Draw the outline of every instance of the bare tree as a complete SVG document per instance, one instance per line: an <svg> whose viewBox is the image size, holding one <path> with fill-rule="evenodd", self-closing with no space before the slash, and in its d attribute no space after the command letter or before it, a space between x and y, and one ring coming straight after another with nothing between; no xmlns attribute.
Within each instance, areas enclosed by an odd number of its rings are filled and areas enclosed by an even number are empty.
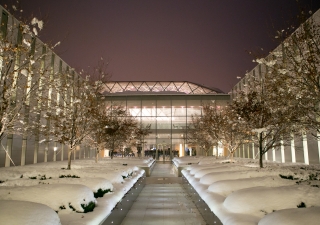
<svg viewBox="0 0 320 225"><path fill-rule="evenodd" d="M54 136L56 142L58 142L68 146L68 164L67 169L71 169L71 156L75 151L77 146L81 144L83 140L90 132L92 120L91 116L92 116L96 106L96 96L94 91L87 80L82 78L78 76L72 71L69 73L65 74L65 79L60 87L61 92L66 94L63 97L63 102L60 107L56 112L49 115L52 125L48 135Z"/></svg>
<svg viewBox="0 0 320 225"><path fill-rule="evenodd" d="M137 148L138 157L141 157L141 152L143 149L145 142L145 137L146 137L153 132L150 131L151 125L152 124L149 124L144 127L141 124L140 128L139 126L135 129L133 134L134 136L133 141L134 139L135 145Z"/></svg>
<svg viewBox="0 0 320 225"><path fill-rule="evenodd" d="M97 163L98 161L100 151L104 149L107 141L108 135L106 131L107 128L110 123L112 117L111 116L111 108L103 105L99 106L101 107L97 107L92 118L92 122L91 127L92 125L91 131L85 139L85 143L90 146L94 147L96 150L96 156L95 159Z"/></svg>
<svg viewBox="0 0 320 225"><path fill-rule="evenodd" d="M227 147L231 161L233 161L233 158L236 151L244 144L246 144L250 142L250 137L251 133L248 129L248 128L247 124L243 123L232 106L232 104L231 104L222 109L221 116L222 116L221 121L222 119L221 125L222 141L223 145Z"/></svg>
<svg viewBox="0 0 320 225"><path fill-rule="evenodd" d="M55 113L50 113L48 116L53 125L49 131L49 135L54 136L56 142L59 142L68 146L68 165L67 169L71 169L71 156L75 151L77 146L81 145L84 139L90 136L91 140L99 146L99 148L103 145L102 128L103 124L99 124L100 122L104 122L106 110L102 101L103 97L100 93L102 92L104 83L110 76L105 72L106 66L102 58L93 70L85 73L83 72L80 73L86 78L81 77L73 71L66 71L66 74L62 75L61 81L56 91L63 93L62 97L63 101L58 104Z"/></svg>
<svg viewBox="0 0 320 225"><path fill-rule="evenodd" d="M252 135L252 140L259 148L259 164L262 169L263 165L263 155L272 149L276 149L289 144L292 138L292 133L296 133L300 129L296 123L297 114L293 111L287 110L285 108L281 108L281 101L276 101L277 99L272 97L272 93L266 90L267 84L267 80L273 80L269 77L264 79L265 85L263 91L259 92L256 90L249 90L247 93L241 92L233 102L232 107L240 121L248 127L248 133L252 133L257 135Z"/></svg>
<svg viewBox="0 0 320 225"><path fill-rule="evenodd" d="M111 147L111 157L113 154L113 150L126 143L132 139L131 134L133 135L137 129L135 120L125 112L123 108L119 106L107 106L101 102L99 106L94 111L92 116L91 131L87 137L86 136L85 142L96 149L96 162L98 162L98 156L101 150L107 147ZM102 101L101 99L98 101Z"/></svg>
<svg viewBox="0 0 320 225"><path fill-rule="evenodd" d="M222 133L223 135L222 129L224 123L223 119L223 115L221 114L221 110L216 107L216 106L212 104L208 104L208 105L203 106L203 114L200 122L205 132L210 136L214 146L216 146L217 151L216 154L216 159L218 156L218 146L222 141Z"/></svg>
<svg viewBox="0 0 320 225"><path fill-rule="evenodd" d="M196 120L195 119L195 123L199 123L199 125L193 125L199 128L198 134L200 138L208 136L211 138L204 138L213 145L218 149L219 143L226 147L230 155L231 160L233 160L233 155L241 145L248 142L248 137L250 133L248 132L247 128L244 123L238 119L237 115L232 107L228 106L223 108L211 104L203 106L203 115ZM218 156L218 153L215 154Z"/></svg>
<svg viewBox="0 0 320 225"><path fill-rule="evenodd" d="M115 149L121 149L121 148L132 136L137 127L137 122L134 117L133 117L124 109L120 106L112 106L111 117L110 121L109 119L109 123L106 127L105 126L108 137L106 141L106 146L111 149L111 153L110 154L112 160L113 156Z"/></svg>
<svg viewBox="0 0 320 225"><path fill-rule="evenodd" d="M47 101L48 95L43 94L49 91L49 84L51 73L51 67L50 63L45 63L52 58L51 50L54 46L49 46L42 43L37 37L38 34L43 27L43 22L34 17L30 22L19 21L9 14L4 11L1 18L0 41L0 132L0 141L5 136L9 137L15 134L22 135L25 139L28 134L33 132L28 132L32 128L40 126L40 119L35 119L40 117L41 108ZM10 153L5 149L7 157L10 158Z"/></svg>
<svg viewBox="0 0 320 225"><path fill-rule="evenodd" d="M319 137L320 121L320 73L319 69L320 63L320 14L318 13L307 19L311 14L301 11L300 17L301 23L298 29L288 36L288 31L292 31L292 26L277 32L276 38L283 38L281 45L273 51L265 58L258 58L256 61L260 66L265 68L265 75L257 80L253 79L247 94L241 93L237 98L239 108L238 112L242 119L251 124L252 130L256 132L257 136L255 139L259 146L260 158L260 165L262 168L262 155L271 149L279 148L289 143L294 133L312 133L314 137Z"/></svg>
<svg viewBox="0 0 320 225"><path fill-rule="evenodd" d="M207 157L208 155L209 149L216 144L215 142L209 134L208 131L209 130L204 128L209 125L207 124L205 124L202 117L198 115L193 115L192 118L192 124L190 127L188 134L187 139L189 143L197 145L202 149L203 149Z"/></svg>
<svg viewBox="0 0 320 225"><path fill-rule="evenodd" d="M315 130L317 131L312 135L319 138L320 126L320 47L320 14L319 12L306 20L306 17L310 16L310 13L301 11L300 17L303 22L297 30L289 37L284 40L279 50L272 53L273 58L277 60L277 63L271 69L272 73L277 74L277 80L286 81L286 88L282 86L282 94L286 95L289 98L295 99L296 112L299 112L300 116L300 122L305 125L306 130L311 129L311 132ZM278 32L280 37L283 32Z"/></svg>

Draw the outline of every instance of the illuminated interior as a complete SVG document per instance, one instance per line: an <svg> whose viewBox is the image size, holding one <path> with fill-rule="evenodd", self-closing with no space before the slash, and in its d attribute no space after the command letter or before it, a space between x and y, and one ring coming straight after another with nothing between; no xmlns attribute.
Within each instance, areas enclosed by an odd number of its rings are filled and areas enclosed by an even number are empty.
<svg viewBox="0 0 320 225"><path fill-rule="evenodd" d="M153 82L141 82L139 86L137 82L113 82L107 83L103 93L105 97L106 104L115 105L120 105L127 109L129 113L137 118L143 127L149 124L151 125L151 134L143 140L144 143L142 147L143 153L149 154L152 150L158 160L168 160L174 156L184 156L188 154L197 155L203 155L203 151L196 146L188 145L187 136L190 129L188 125L192 122L192 115L196 114L201 115L202 111L202 105L210 103L220 107L226 105L230 98L229 95L224 94L208 88L200 86L196 87L196 84L185 82L157 82L168 84L166 87L160 90L157 85L154 85L153 91L128 91L133 89L137 86L139 90L146 89L145 85ZM176 83L180 85L180 92L175 89L168 88L173 86L178 87ZM113 87L107 93L108 87ZM135 83L135 87L130 85ZM204 89L207 93L203 93ZM213 151L209 151L211 155ZM193 88L191 90L189 86ZM166 91L170 89L170 92Z"/></svg>

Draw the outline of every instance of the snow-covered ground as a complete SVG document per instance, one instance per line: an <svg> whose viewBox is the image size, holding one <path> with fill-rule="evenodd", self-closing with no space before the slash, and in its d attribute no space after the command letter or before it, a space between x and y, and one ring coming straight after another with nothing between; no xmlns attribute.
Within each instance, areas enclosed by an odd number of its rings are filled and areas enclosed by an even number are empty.
<svg viewBox="0 0 320 225"><path fill-rule="evenodd" d="M0 168L0 224L61 224L65 225L88 224L99 224L111 211L138 179L144 175L144 171L138 167L152 166L153 159L121 158L114 158L113 160L107 159L95 163L94 159L72 161L72 170L65 170L66 162L55 162L34 164L21 167ZM307 166L302 164L287 164L267 163L264 168L260 169L256 160L236 159L232 162L211 157L181 157L173 160L176 165L186 167L182 172L193 187L206 202L210 208L220 219L224 225L267 225L274 224L289 225L302 224L315 225L320 223L320 165ZM96 205L92 212L84 213L86 206L91 206L94 202ZM95 198L94 193L99 193L99 190L108 192L102 197Z"/></svg>
<svg viewBox="0 0 320 225"><path fill-rule="evenodd" d="M316 225L320 224L320 165L315 165L307 166L303 164L280 164L268 162L263 169L258 167L258 161L250 159L236 159L232 162L211 157L200 158L192 157L183 157L178 159L174 158L174 163L178 166L188 166L181 172L210 208L220 219L224 225L272 225L276 224L287 225L296 225L301 224Z"/></svg>
<svg viewBox="0 0 320 225"><path fill-rule="evenodd" d="M145 172L138 167L144 167L151 166L154 160L150 158L141 159L135 158L114 158L113 160L109 159L102 159L97 163L92 159L72 161L72 170L66 170L67 162L54 162L34 164L20 167L0 168L0 224L18 225L23 224L31 225L38 224L48 224L52 225L59 224L67 225L84 224L99 224L103 219L109 215L111 211L122 198ZM101 197L96 197L102 192L107 192ZM93 211L89 211L92 205L95 205ZM91 212L84 213L86 210Z"/></svg>

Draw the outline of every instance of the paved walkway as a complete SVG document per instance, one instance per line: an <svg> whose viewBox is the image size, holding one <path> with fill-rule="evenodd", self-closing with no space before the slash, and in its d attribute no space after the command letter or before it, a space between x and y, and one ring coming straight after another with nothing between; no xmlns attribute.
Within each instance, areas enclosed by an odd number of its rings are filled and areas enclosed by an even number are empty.
<svg viewBox="0 0 320 225"><path fill-rule="evenodd" d="M182 186L182 179L178 177L174 174L173 165L169 164L157 163L151 174L151 176L147 178L146 185L138 197L123 221L120 225L204 225L206 224L193 202L184 190Z"/></svg>

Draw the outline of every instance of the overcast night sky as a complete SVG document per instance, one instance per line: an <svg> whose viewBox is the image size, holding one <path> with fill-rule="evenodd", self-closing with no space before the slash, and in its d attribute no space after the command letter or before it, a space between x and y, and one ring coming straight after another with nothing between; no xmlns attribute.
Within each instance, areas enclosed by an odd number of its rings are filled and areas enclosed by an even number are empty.
<svg viewBox="0 0 320 225"><path fill-rule="evenodd" d="M246 71L250 71L255 65L247 51L260 52L262 48L265 55L279 44L274 39L276 30L283 29L293 22L298 13L298 5L295 0L21 0L21 7L30 18L32 14L39 18L45 18L44 29L39 36L42 41L55 43L61 40L61 46L54 50L63 60L78 71L96 65L102 56L109 63L108 71L112 76L111 80L116 81L190 81L210 87L215 87L227 92L237 83L237 76L243 77ZM300 0L306 8L315 11L320 7L320 0ZM15 1L7 0L0 0L1 5L7 4L9 9Z"/></svg>

